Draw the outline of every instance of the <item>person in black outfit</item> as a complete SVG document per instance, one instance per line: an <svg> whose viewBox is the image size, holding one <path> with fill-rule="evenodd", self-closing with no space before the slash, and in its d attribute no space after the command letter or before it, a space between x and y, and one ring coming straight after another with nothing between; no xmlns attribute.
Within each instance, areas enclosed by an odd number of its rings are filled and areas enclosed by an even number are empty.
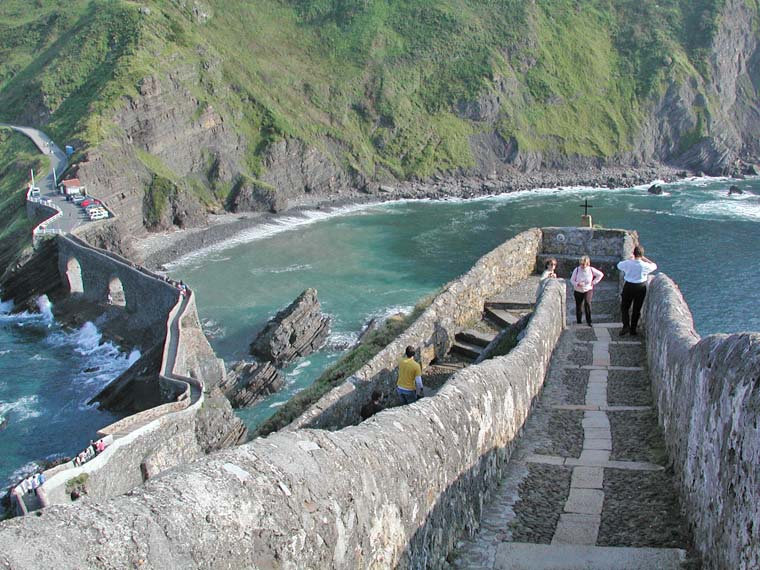
<svg viewBox="0 0 760 570"><path fill-rule="evenodd" d="M371 396L371 400L362 407L360 413L362 420L366 420L375 414L383 409L381 405L382 395L378 390L373 391Z"/></svg>

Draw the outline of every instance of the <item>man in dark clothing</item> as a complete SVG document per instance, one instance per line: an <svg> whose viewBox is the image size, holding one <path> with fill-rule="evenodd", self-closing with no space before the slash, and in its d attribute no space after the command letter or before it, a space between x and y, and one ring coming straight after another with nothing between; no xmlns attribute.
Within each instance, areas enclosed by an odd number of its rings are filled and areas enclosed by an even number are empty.
<svg viewBox="0 0 760 570"><path fill-rule="evenodd" d="M376 390L372 392L371 400L362 407L360 413L363 420L367 419L376 413L383 409L381 405L382 394Z"/></svg>

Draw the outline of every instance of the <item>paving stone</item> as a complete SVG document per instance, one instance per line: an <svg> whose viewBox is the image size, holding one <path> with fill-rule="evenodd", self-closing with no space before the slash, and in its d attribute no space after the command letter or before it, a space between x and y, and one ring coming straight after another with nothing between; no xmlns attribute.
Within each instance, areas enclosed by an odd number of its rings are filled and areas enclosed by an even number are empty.
<svg viewBox="0 0 760 570"><path fill-rule="evenodd" d="M581 454L579 460L583 462L590 464L600 464L598 463L609 461L610 455L610 451L604 450L586 450L584 449Z"/></svg>
<svg viewBox="0 0 760 570"><path fill-rule="evenodd" d="M667 454L658 421L657 413L653 408L643 411L618 411L609 413L610 427L613 445L611 459L622 461L637 461L660 464L665 464L667 460Z"/></svg>
<svg viewBox="0 0 760 570"><path fill-rule="evenodd" d="M564 511L568 513L574 513L596 515L600 515L602 511L602 507L604 500L604 491L596 489L574 488L571 485L570 493L564 508Z"/></svg>
<svg viewBox="0 0 760 570"><path fill-rule="evenodd" d="M529 468L529 475L519 484L518 495L519 499L515 502L513 509L516 516L509 526L511 540L527 542L550 543L570 492L571 469L557 466L531 464Z"/></svg>
<svg viewBox="0 0 760 570"><path fill-rule="evenodd" d="M588 373L588 383L608 382L608 370L590 370Z"/></svg>
<svg viewBox="0 0 760 570"><path fill-rule="evenodd" d="M586 438L583 443L583 450L601 450L612 451L612 439L592 439Z"/></svg>
<svg viewBox="0 0 760 570"><path fill-rule="evenodd" d="M616 366L640 366L646 362L646 353L642 344L617 344L609 346L609 352L612 364Z"/></svg>
<svg viewBox="0 0 760 570"><path fill-rule="evenodd" d="M674 489L671 476L665 472L641 472L610 469L604 471L604 488L606 497L603 510L598 544L608 546L686 547L690 542L688 528L681 517L678 496Z"/></svg>
<svg viewBox="0 0 760 570"><path fill-rule="evenodd" d="M611 432L609 428L601 427L588 427L584 429L585 437L592 439L600 439L611 438Z"/></svg>
<svg viewBox="0 0 760 570"><path fill-rule="evenodd" d="M600 517L597 515L583 515L563 513L560 518L557 528L551 543L552 545L565 544L588 545L595 545L597 540L600 523Z"/></svg>
<svg viewBox="0 0 760 570"><path fill-rule="evenodd" d="M605 412L587 411L584 416L582 423L584 428L592 428L596 427L609 428L609 420Z"/></svg>
<svg viewBox="0 0 760 570"><path fill-rule="evenodd" d="M587 467L579 466L573 468L571 483L571 488L599 489L603 489L603 469L596 467Z"/></svg>
<svg viewBox="0 0 760 570"><path fill-rule="evenodd" d="M491 570L660 570L683 570L682 562L686 557L685 551L678 549L636 548L614 548L589 545L542 545L519 543L502 543L497 549L495 564Z"/></svg>
<svg viewBox="0 0 760 570"><path fill-rule="evenodd" d="M608 401L610 405L652 405L653 402L650 382L645 370L637 371L625 371L615 370L609 372L608 385Z"/></svg>
<svg viewBox="0 0 760 570"><path fill-rule="evenodd" d="M602 406L606 405L607 400L606 391L602 394L598 393L588 393L586 399L587 405L598 406Z"/></svg>
<svg viewBox="0 0 760 570"><path fill-rule="evenodd" d="M546 455L535 454L531 454L525 457L525 463L534 463L556 465L564 465L565 461L565 458L561 457Z"/></svg>

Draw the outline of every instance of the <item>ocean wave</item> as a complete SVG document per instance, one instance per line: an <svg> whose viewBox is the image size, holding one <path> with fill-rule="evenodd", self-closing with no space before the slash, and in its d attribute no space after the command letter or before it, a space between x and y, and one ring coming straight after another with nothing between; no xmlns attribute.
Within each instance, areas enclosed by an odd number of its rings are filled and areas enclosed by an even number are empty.
<svg viewBox="0 0 760 570"><path fill-rule="evenodd" d="M379 204L377 203L369 203L367 204L357 204L321 210L306 210L297 214L276 218L271 221L240 232L223 242L202 248L186 255L177 260L165 265L168 270L190 265L201 258L206 258L209 254L223 251L236 246L268 238L278 234L293 230L332 218L349 215Z"/></svg>
<svg viewBox="0 0 760 570"><path fill-rule="evenodd" d="M38 405L38 395L29 395L21 398L13 402L5 403L0 409L1 414L11 416L13 422L20 422L41 416L41 412L34 407Z"/></svg>
<svg viewBox="0 0 760 570"><path fill-rule="evenodd" d="M252 274L278 274L295 272L302 271L306 271L312 269L312 266L309 264L295 264L284 267L272 268L261 267L257 267L253 268L249 271Z"/></svg>
<svg viewBox="0 0 760 570"><path fill-rule="evenodd" d="M336 351L345 350L353 346L358 342L359 334L354 331L341 331L339 332L331 332L327 340L325 347L329 350Z"/></svg>

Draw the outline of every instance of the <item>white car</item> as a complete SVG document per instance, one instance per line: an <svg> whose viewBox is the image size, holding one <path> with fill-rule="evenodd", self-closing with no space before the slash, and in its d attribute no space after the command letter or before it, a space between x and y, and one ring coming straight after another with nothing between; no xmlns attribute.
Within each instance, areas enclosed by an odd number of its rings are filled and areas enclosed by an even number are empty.
<svg viewBox="0 0 760 570"><path fill-rule="evenodd" d="M88 212L89 220L94 221L103 219L107 219L109 217L109 213L105 209L101 208L97 208Z"/></svg>

